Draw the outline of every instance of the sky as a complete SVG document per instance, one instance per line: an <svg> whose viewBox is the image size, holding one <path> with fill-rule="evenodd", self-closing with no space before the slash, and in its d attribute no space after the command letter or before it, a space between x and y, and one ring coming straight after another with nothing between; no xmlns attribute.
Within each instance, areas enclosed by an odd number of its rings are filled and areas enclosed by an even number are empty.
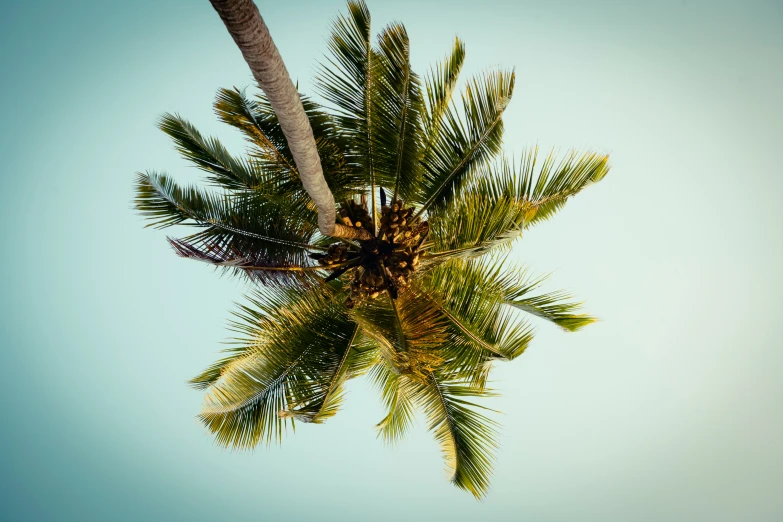
<svg viewBox="0 0 783 522"><path fill-rule="evenodd" d="M505 152L512 157L537 144L544 151L592 150L611 154L610 175L572 200L562 212L524 237L511 256L537 273L552 273L548 288L571 290L601 322L574 334L537 322L537 337L525 355L494 370L501 443L489 494L481 503L449 484L437 445L421 420L403 443L390 448L377 439L373 427L384 415L379 398L366 379L351 382L343 411L323 425L298 427L281 445L241 453L218 448L196 418L203 396L185 383L220 355L234 303L242 301L243 284L172 254L163 231L148 229L131 206L134 172L150 169L165 171L184 183L198 179L199 172L182 160L154 123L161 112L177 112L240 154L243 139L215 119L211 106L217 88L251 85L251 75L208 1L119 1L0 2L0 232L4 245L0 259L0 519L10 521L322 520L326 521L473 520L516 521L783 521L783 351L780 336L783 247L783 174L779 157L783 136L783 4L778 1L515 1L369 0L374 32L395 19L405 24L411 38L413 67L420 72L447 53L456 34L466 42L465 77L496 66L516 69L517 86L506 116ZM345 7L341 0L259 3L292 77L308 93L332 18Z"/></svg>

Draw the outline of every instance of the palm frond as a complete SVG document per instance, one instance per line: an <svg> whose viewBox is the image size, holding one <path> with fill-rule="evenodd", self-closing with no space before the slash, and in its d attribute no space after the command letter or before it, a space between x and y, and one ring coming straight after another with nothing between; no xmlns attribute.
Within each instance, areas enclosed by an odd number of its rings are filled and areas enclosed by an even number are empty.
<svg viewBox="0 0 783 522"><path fill-rule="evenodd" d="M523 230L550 217L572 197L588 186L601 180L609 170L607 156L593 153L576 154L572 152L558 161L553 154L548 155L539 166L537 160L538 152L536 148L527 151L516 170L506 159L493 166L485 166L474 173L463 188L447 206L431 210L430 218L433 247L431 256L451 257L460 256L467 257L481 255L498 246L509 245L522 234Z"/></svg>
<svg viewBox="0 0 783 522"><path fill-rule="evenodd" d="M492 159L500 150L503 132L502 115L510 100L513 90L515 77L513 72L496 71L473 79L469 83L462 97L464 120L451 105L444 113L443 122L423 161L423 177L419 190L418 199L421 203L419 214L435 206L448 202L459 188L467 174L477 167Z"/></svg>
<svg viewBox="0 0 783 522"><path fill-rule="evenodd" d="M372 367L381 360L379 347L376 341L367 335L359 328L355 337L351 355L346 362L346 373L352 378L364 375L371 371Z"/></svg>
<svg viewBox="0 0 783 522"><path fill-rule="evenodd" d="M216 196L192 186L181 187L167 175L152 171L144 173L136 172L135 189L136 195L134 199L135 206L142 216L151 221L147 226L158 228L164 228L178 224L200 225L204 223L203 217L209 214L211 210L216 204Z"/></svg>
<svg viewBox="0 0 783 522"><path fill-rule="evenodd" d="M290 260L302 257L296 254L285 256L279 249L274 253L278 255L273 257L268 254L263 254L246 245L239 245L229 237L220 234L206 237L202 234L191 236L195 240L168 238L169 243L177 255L184 258L200 261L225 270L234 274L246 276L249 280L266 285L287 285L300 283L306 285L315 284L328 276L322 265L308 264L303 260L296 262ZM340 267L336 264L333 268Z"/></svg>
<svg viewBox="0 0 783 522"><path fill-rule="evenodd" d="M343 401L344 395L343 385L345 381L352 377L351 368L357 364L350 359L357 359L365 354L354 349L354 342L359 329L355 323L353 332L345 345L338 347L336 351L342 350L338 363L329 368L328 377L328 386L321 387L310 399L306 404L280 413L284 418L289 416L300 421L310 423L321 423L336 414Z"/></svg>
<svg viewBox="0 0 783 522"><path fill-rule="evenodd" d="M515 308L552 322L567 331L577 331L590 324L595 323L598 319L588 314L580 313L583 303L579 302L573 302L574 296L562 290L532 295L540 286L545 278L533 278L522 272L514 284L508 285L503 289L503 303Z"/></svg>
<svg viewBox="0 0 783 522"><path fill-rule="evenodd" d="M194 389L201 390L206 389L220 379L221 375L229 365L233 364L247 356L249 352L249 347L244 345L224 350L231 354L213 363L197 376L187 381Z"/></svg>
<svg viewBox="0 0 783 522"><path fill-rule="evenodd" d="M210 194L192 187L181 187L165 175L147 173L138 175L136 207L159 227L181 224L200 226L201 231L181 239L170 239L170 244L180 256L205 262L247 275L256 280L266 283L309 280L319 269L307 255L308 251L324 249L310 243L317 227L311 222L299 218L278 201L267 201L262 194L252 192L233 194Z"/></svg>
<svg viewBox="0 0 783 522"><path fill-rule="evenodd" d="M359 323L364 333L377 342L382 356L397 372L418 376L438 366L442 361L436 350L447 341L446 331L447 323L434 305L421 298L411 287L400 291L397 298L393 300L387 292L373 300L369 300L359 304L350 312L352 319Z"/></svg>
<svg viewBox="0 0 783 522"><path fill-rule="evenodd" d="M547 320L569 331L576 331L598 320L580 311L583 303L573 302L573 296L564 291L540 292L546 277L532 275L526 268L505 264L501 258L484 257L479 259L450 261L434 268L422 281L433 295L440 296L457 315L464 317L467 324L473 321L482 322L494 318L499 322L488 335L487 340L492 338L492 332L504 332L513 339L525 339L523 343L512 339L504 352L513 358L521 354L532 339L532 332L526 324L512 321L508 314L508 308L514 308Z"/></svg>
<svg viewBox="0 0 783 522"><path fill-rule="evenodd" d="M159 119L158 127L171 137L181 155L209 174L208 179L219 186L229 189L251 189L262 184L264 179L248 162L233 157L216 138L202 136L198 130L190 123L178 115L166 113Z"/></svg>
<svg viewBox="0 0 783 522"><path fill-rule="evenodd" d="M473 257L482 255L496 247L508 245L522 233L528 211L521 202L508 192L498 191L494 184L495 172L487 167L483 167L481 176L470 189L463 189L446 207L430 210L430 239L432 247L427 255L434 260L444 260L457 257Z"/></svg>
<svg viewBox="0 0 783 522"><path fill-rule="evenodd" d="M414 401L424 410L429 422L429 429L434 432L436 440L440 443L453 484L472 493L479 500L487 492L497 443L495 431L497 422L475 411L481 407L464 399L464 397L488 395L485 390L479 390L467 384L457 381L451 381L437 372L431 372L425 382L414 382Z"/></svg>
<svg viewBox="0 0 783 522"><path fill-rule="evenodd" d="M242 448L252 447L262 441L268 442L281 439L286 420L295 421L288 415L279 413L299 409L306 410L311 404L320 401L328 391L334 375L351 343L357 326L348 318L343 307L333 297L328 289L290 289L267 291L250 299L251 305L242 306L234 329L246 336L248 354L222 368L219 378L210 384L200 418L221 445Z"/></svg>
<svg viewBox="0 0 783 522"><path fill-rule="evenodd" d="M418 159L420 135L420 116L423 104L419 77L411 70L409 41L405 28L401 24L393 23L383 29L378 38L378 46L373 74L374 82L373 110L376 117L372 121L372 133L374 141L374 167L380 184L392 187L392 200L399 198L408 199L415 187L420 173Z"/></svg>
<svg viewBox="0 0 783 522"><path fill-rule="evenodd" d="M591 152L579 154L573 151L558 162L551 152L536 173L537 148L530 151L522 160L518 175L509 169L504 169L500 183L504 182L512 188L514 196L521 201L527 212L525 221L526 227L548 219L565 204L567 200L588 186L603 179L609 171L608 156Z"/></svg>
<svg viewBox="0 0 783 522"><path fill-rule="evenodd" d="M422 119L424 131L424 146L422 150L422 159L427 157L431 146L436 139L443 121L443 117L451 102L452 95L456 86L465 56L465 44L457 37L451 52L445 60L436 64L425 77L425 82L427 97L427 101Z"/></svg>
<svg viewBox="0 0 783 522"><path fill-rule="evenodd" d="M363 0L350 0L348 4L348 15L340 15L332 25L332 33L327 41L327 45L331 54L326 63L321 65L316 80L316 85L322 95L334 108L336 114L335 119L351 149L344 152L349 161L357 166L366 186L371 186L374 195L376 182L375 173L372 130L373 126L373 75L376 53L371 46L370 14Z"/></svg>
<svg viewBox="0 0 783 522"><path fill-rule="evenodd" d="M387 443L393 443L401 440L413 424L414 418L414 407L411 396L413 391L412 382L409 376L400 373L383 358L373 366L370 372L370 376L379 392L388 412L386 416L376 425L378 435Z"/></svg>
<svg viewBox="0 0 783 522"><path fill-rule="evenodd" d="M138 210L152 221L151 226L162 228L176 224L184 224L217 229L221 234L228 233L269 243L300 248L311 248L308 242L314 235L317 228L316 224L293 213L285 200L268 200L265 195L255 192L247 192L216 194L206 192L191 186L182 187L164 174L148 172L137 174L135 203Z"/></svg>
<svg viewBox="0 0 783 522"><path fill-rule="evenodd" d="M449 322L449 342L441 350L445 360L443 367L463 378L469 379L472 384L480 388L484 386L492 363L496 360L513 360L526 350L533 338L532 328L524 321L519 318L505 305L503 289L514 277L510 274L502 274L502 263L470 262L454 260L437 267L420 280L423 295L436 303Z"/></svg>

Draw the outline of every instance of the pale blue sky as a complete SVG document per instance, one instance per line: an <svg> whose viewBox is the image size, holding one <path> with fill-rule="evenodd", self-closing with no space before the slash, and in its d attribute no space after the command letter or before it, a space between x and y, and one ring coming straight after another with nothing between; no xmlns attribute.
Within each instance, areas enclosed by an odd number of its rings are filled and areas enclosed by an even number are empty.
<svg viewBox="0 0 783 522"><path fill-rule="evenodd" d="M0 9L0 228L3 240L0 330L0 519L12 521L332 520L567 521L775 521L783 519L783 352L780 339L783 197L783 5L779 1L541 2L424 0L369 2L375 31L390 20L402 20L409 32L418 71L447 52L456 33L467 43L466 73L497 65L517 68L517 87L506 117L506 152L519 154L529 144L611 152L613 171L522 241L513 255L538 272L554 271L550 287L571 289L602 322L574 335L541 323L533 347L513 364L500 366L494 374L503 431L490 493L482 504L447 483L440 454L422 422L398 448L383 447L371 428L384 415L376 394L364 380L351 385L345 410L322 426L303 426L281 446L243 454L217 448L195 418L202 396L184 383L218 356L233 302L241 300L242 284L172 254L161 231L146 230L131 208L133 172L146 169L165 170L184 182L197 177L153 124L162 111L177 111L239 152L243 141L213 118L211 104L217 87L250 85L250 74L208 1L3 2ZM307 92L332 18L343 6L342 0L259 3L292 75Z"/></svg>

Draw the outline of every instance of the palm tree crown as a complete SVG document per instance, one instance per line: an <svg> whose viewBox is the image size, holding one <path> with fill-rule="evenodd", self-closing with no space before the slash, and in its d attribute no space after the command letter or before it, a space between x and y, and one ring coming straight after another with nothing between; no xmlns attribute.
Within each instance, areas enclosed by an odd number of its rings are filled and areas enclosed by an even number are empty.
<svg viewBox="0 0 783 522"><path fill-rule="evenodd" d="M533 333L524 315L533 314L572 332L594 321L565 292L540 292L541 279L505 262L505 253L524 230L552 216L572 196L608 172L607 156L592 153L540 158L532 148L517 165L499 157L503 133L502 116L514 88L514 72L491 70L468 81L457 103L453 95L465 55L463 43L457 39L450 54L422 79L410 68L408 36L402 24L390 24L372 42L369 12L362 1L350 1L347 13L335 20L328 43L330 56L321 68L316 84L329 109L302 97L326 178L337 202L340 224L368 232L372 239L335 239L319 233L317 209L302 187L296 167L274 112L264 96L248 96L243 90L220 90L213 108L222 121L240 130L250 143L246 158L233 157L215 138L205 137L179 115L165 114L158 123L184 157L207 173L207 178L219 191L179 185L166 175L154 172L137 174L135 206L158 228L178 224L196 226L196 233L168 241L180 256L198 260L249 278L254 288L232 324L241 337L229 353L190 382L207 393L200 418L221 445L243 448L280 440L288 422L322 423L339 410L346 380L367 373L376 384L389 413L376 425L382 439L393 442L405 434L419 408L440 443L454 484L480 497L485 494L496 442L495 425L470 398L492 395L486 384L493 362L513 360L528 347Z"/></svg>

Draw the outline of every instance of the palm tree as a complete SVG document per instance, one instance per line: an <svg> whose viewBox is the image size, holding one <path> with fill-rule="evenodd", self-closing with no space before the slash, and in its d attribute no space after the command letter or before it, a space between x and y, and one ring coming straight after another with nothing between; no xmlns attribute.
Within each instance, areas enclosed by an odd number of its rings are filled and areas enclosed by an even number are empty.
<svg viewBox="0 0 783 522"><path fill-rule="evenodd" d="M247 158L233 157L217 139L201 135L190 123L176 114L165 114L158 123L184 157L207 173L206 179L220 190L180 185L156 171L137 174L135 207L156 226L191 225L197 232L169 242L180 256L201 261L247 278L253 289L232 324L239 337L227 354L190 382L207 393L200 419L222 445L241 449L280 440L287 426L296 422L321 423L335 414L342 403L346 381L366 373L374 381L389 412L376 426L384 441L398 441L411 426L416 410L422 411L441 446L454 483L479 498L486 494L496 440L494 422L473 399L493 395L486 382L494 361L512 361L528 347L534 335L525 315L532 314L573 332L595 321L567 293L541 291L543 279L507 262L507 252L525 230L550 218L570 197L607 175L607 156L593 153L541 157L532 148L515 164L500 156L504 113L514 88L514 72L493 70L468 80L458 104L453 97L466 50L458 38L449 54L422 79L410 68L408 36L402 24L390 24L372 43L369 12L363 2L351 0L346 14L335 20L328 43L330 56L320 70L316 84L329 109L302 95L301 99L328 190L341 207L331 209L346 233L323 230L323 203L309 193L301 162L270 95L250 95L239 89L220 89L213 107L220 120L240 130L250 143Z"/></svg>

